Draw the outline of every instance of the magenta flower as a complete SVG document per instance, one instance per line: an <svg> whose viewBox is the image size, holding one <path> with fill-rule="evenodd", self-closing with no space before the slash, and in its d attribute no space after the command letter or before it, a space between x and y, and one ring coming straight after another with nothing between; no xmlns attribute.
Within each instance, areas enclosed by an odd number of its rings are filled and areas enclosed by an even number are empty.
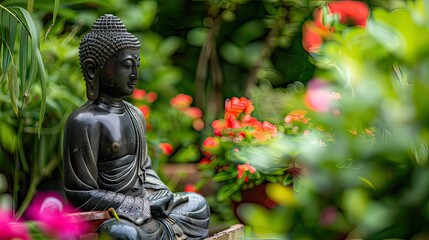
<svg viewBox="0 0 429 240"><path fill-rule="evenodd" d="M26 240L30 239L30 238L27 227L24 223L20 222L17 222L13 221L12 216L12 212L9 210L0 208L0 239L17 239Z"/></svg>
<svg viewBox="0 0 429 240"><path fill-rule="evenodd" d="M37 194L27 212L27 216L32 219L38 221L38 224L43 233L56 239L70 239L81 235L88 232L89 228L89 224L83 220L71 214L75 212L71 206L63 203L60 196L54 193L50 193L46 194Z"/></svg>

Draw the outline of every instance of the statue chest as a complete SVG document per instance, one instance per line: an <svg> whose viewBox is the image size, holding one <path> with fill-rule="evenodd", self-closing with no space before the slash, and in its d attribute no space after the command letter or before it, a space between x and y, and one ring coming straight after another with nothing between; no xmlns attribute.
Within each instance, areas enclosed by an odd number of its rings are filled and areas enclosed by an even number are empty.
<svg viewBox="0 0 429 240"><path fill-rule="evenodd" d="M109 115L109 117L105 119L101 122L100 131L100 136L99 161L105 162L117 159L124 157L128 155L135 155L137 148L137 137L136 130L132 121L128 113L126 111L124 114L116 115Z"/></svg>

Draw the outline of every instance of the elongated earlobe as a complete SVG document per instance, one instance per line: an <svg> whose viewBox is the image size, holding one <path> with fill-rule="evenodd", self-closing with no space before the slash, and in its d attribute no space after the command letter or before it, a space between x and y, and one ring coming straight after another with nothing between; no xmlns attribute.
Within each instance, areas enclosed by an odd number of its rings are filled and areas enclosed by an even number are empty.
<svg viewBox="0 0 429 240"><path fill-rule="evenodd" d="M86 83L87 97L90 100L95 100L98 98L99 90L99 77L97 73L97 66L96 62L92 59L85 59L82 64L83 66L83 72Z"/></svg>

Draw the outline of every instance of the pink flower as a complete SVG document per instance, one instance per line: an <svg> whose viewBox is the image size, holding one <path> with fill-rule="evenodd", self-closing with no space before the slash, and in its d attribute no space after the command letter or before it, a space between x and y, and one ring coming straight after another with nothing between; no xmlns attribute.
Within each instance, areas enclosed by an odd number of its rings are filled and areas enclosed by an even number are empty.
<svg viewBox="0 0 429 240"><path fill-rule="evenodd" d="M250 172L248 173L253 174L256 172L256 169L250 165L251 164L247 162L246 164L241 164L237 165L237 179L241 179L245 174L244 182L248 182L249 181L249 177L247 176L246 172Z"/></svg>
<svg viewBox="0 0 429 240"><path fill-rule="evenodd" d="M136 88L136 90L135 88L132 94L131 97L132 98L136 100L143 100L145 98L146 92L145 90L139 89Z"/></svg>
<svg viewBox="0 0 429 240"><path fill-rule="evenodd" d="M30 236L27 227L24 223L20 222L14 222L12 219L12 212L9 210L0 208L0 239L14 239L29 240Z"/></svg>
<svg viewBox="0 0 429 240"><path fill-rule="evenodd" d="M307 90L304 98L306 106L310 109L317 112L328 112L331 98L331 94L328 88L328 84L322 80L316 79L315 79L308 81Z"/></svg>
<svg viewBox="0 0 429 240"><path fill-rule="evenodd" d="M334 224L337 219L339 214L337 209L333 206L329 206L329 207L324 208L320 215L320 224L323 226L328 226Z"/></svg>
<svg viewBox="0 0 429 240"><path fill-rule="evenodd" d="M170 104L175 108L178 109L182 109L186 108L190 106L193 100L191 96L184 94L178 94L170 100Z"/></svg>
<svg viewBox="0 0 429 240"><path fill-rule="evenodd" d="M89 231L89 224L82 219L79 218L74 215L70 215L70 213L74 213L73 207L63 203L59 194L53 193L46 194L37 194L27 211L27 216L39 222L40 229L47 235L55 238L56 239L69 239L77 237Z"/></svg>
<svg viewBox="0 0 429 240"><path fill-rule="evenodd" d="M164 155L171 155L173 152L173 146L169 143L160 143L159 146L162 151Z"/></svg>

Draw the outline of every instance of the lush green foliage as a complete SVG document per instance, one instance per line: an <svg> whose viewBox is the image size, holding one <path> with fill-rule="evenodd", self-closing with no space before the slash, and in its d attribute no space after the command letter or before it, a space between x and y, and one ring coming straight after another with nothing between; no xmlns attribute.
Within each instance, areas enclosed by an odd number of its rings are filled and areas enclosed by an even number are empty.
<svg viewBox="0 0 429 240"><path fill-rule="evenodd" d="M380 239L393 237L406 239L424 237L427 233L428 216L427 208L429 193L426 189L428 168L427 106L423 103L427 101L428 57L427 37L428 33L427 19L429 6L427 1L415 1L407 7L390 12L383 9L373 9L366 28L349 28L333 33L330 39L324 42L319 52L311 54L317 67L316 80L325 84L318 85L320 91L338 92L341 97L336 101L331 101L326 111L319 111L311 115L311 121L332 134L333 140L322 145L313 143L322 139L319 134L310 133L310 139L302 139L296 144L290 146L298 153L297 164L301 169L299 190L293 191L280 185L271 185L267 192L278 204L276 210L271 212L259 206L247 204L238 211L248 224L253 225L258 236L288 236L292 238L341 238L346 236L350 238ZM312 109L308 96L316 92L308 84L305 95L306 106ZM277 219L267 224L259 219Z"/></svg>

